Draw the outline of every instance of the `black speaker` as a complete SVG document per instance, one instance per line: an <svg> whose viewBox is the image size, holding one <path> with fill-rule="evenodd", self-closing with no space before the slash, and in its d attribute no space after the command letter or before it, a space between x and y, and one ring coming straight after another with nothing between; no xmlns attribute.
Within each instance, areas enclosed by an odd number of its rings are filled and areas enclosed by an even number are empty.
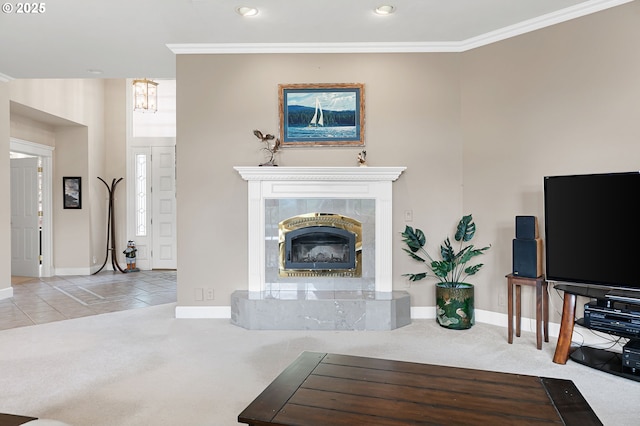
<svg viewBox="0 0 640 426"><path fill-rule="evenodd" d="M535 239L539 237L538 233L538 229L537 218L534 216L516 216L515 219L516 239Z"/></svg>
<svg viewBox="0 0 640 426"><path fill-rule="evenodd" d="M513 275L522 277L535 278L542 275L542 258L543 254L542 245L542 240L537 238L535 239L516 239L513 239Z"/></svg>

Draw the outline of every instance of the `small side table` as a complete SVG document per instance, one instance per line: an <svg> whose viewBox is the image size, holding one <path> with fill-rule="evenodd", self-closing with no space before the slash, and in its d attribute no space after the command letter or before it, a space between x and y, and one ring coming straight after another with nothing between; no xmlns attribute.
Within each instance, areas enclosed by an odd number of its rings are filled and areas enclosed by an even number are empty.
<svg viewBox="0 0 640 426"><path fill-rule="evenodd" d="M544 341L549 343L548 332L549 310L548 289L548 285L544 275L534 278L515 276L511 274L506 275L508 283L508 342L510 345L513 341L513 291L515 285L516 297L516 336L520 338L521 332L521 286L526 285L535 287L536 291L536 327L537 349L542 350L542 334L544 334Z"/></svg>

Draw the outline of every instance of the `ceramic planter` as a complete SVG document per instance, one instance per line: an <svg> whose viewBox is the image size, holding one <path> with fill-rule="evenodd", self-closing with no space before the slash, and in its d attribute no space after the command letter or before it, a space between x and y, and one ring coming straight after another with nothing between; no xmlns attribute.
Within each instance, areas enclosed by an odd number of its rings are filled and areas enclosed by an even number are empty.
<svg viewBox="0 0 640 426"><path fill-rule="evenodd" d="M465 283L458 283L456 287L452 287L451 283L436 283L436 318L440 326L452 329L469 329L474 323L474 285Z"/></svg>

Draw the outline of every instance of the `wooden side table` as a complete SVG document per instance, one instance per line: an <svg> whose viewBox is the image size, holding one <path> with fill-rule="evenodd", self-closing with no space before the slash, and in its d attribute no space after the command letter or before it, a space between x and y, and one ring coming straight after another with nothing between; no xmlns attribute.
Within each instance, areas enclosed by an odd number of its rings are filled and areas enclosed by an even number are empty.
<svg viewBox="0 0 640 426"><path fill-rule="evenodd" d="M506 275L508 283L508 342L510 345L513 341L513 297L514 285L516 293L516 336L520 338L521 332L521 286L526 285L535 287L536 291L536 329L537 349L542 350L542 334L544 334L544 341L549 343L548 332L549 310L548 289L548 285L544 275L534 278L516 276L512 274Z"/></svg>

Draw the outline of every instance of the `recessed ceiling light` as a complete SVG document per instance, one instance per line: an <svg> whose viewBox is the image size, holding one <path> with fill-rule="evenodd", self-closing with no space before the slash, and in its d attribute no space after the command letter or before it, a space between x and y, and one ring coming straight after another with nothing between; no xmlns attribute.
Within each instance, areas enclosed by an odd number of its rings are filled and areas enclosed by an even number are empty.
<svg viewBox="0 0 640 426"><path fill-rule="evenodd" d="M99 69L88 69L87 71L88 73L98 75L103 73L103 71Z"/></svg>
<svg viewBox="0 0 640 426"><path fill-rule="evenodd" d="M245 6L241 6L237 8L236 7L236 12L240 15L244 17L248 17L257 15L258 13L258 9L256 8Z"/></svg>
<svg viewBox="0 0 640 426"><path fill-rule="evenodd" d="M389 15L395 12L395 7L391 5L381 5L375 9L375 13L379 15Z"/></svg>

